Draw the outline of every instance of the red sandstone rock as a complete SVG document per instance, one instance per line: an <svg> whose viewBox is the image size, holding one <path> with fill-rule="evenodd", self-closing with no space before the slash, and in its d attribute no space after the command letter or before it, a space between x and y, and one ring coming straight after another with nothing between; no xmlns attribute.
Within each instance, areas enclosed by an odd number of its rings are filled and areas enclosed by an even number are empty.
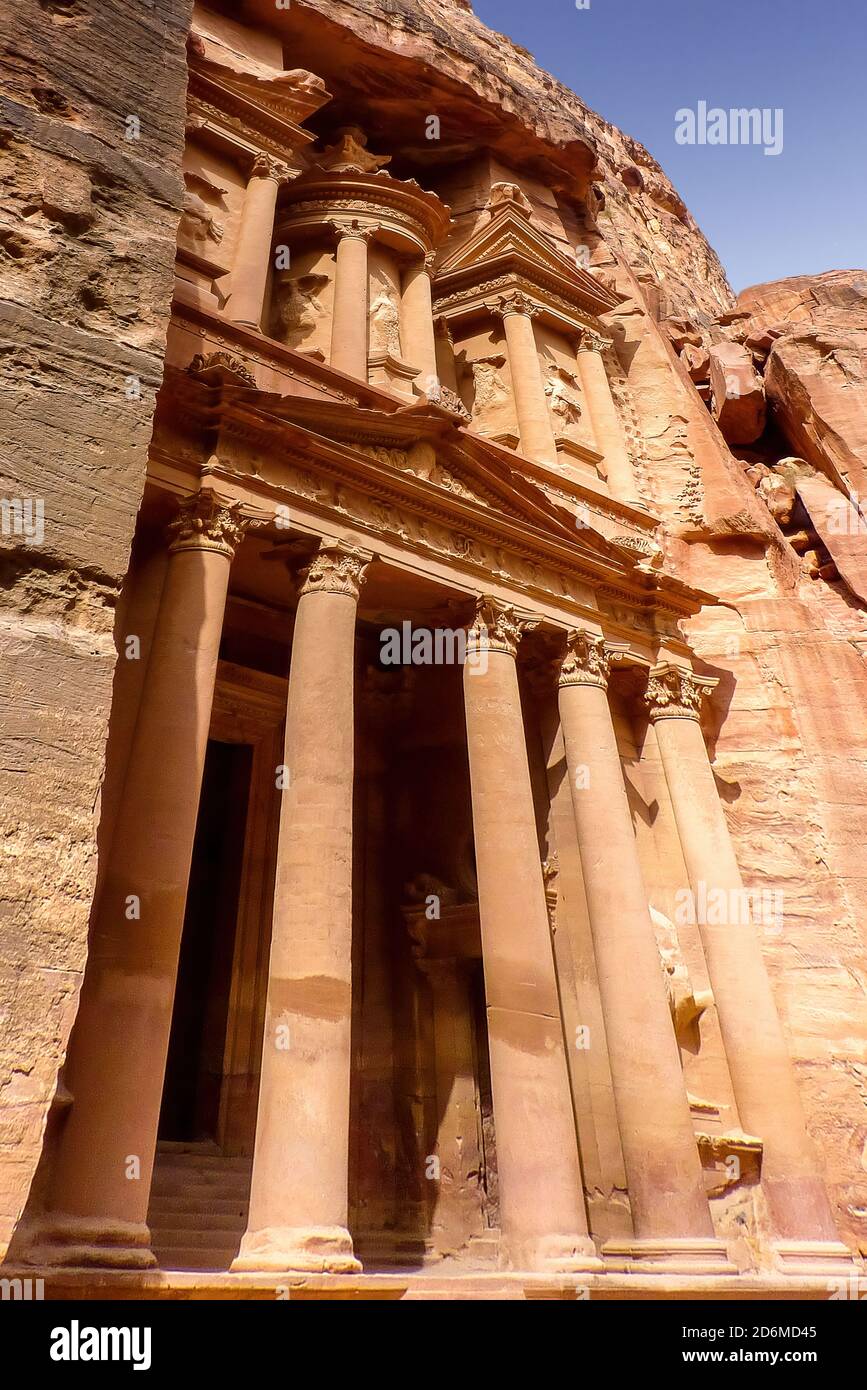
<svg viewBox="0 0 867 1390"><path fill-rule="evenodd" d="M708 380L710 365L709 351L703 346L695 346L690 342L686 342L681 351L681 359L686 366L692 380L699 384Z"/></svg>
<svg viewBox="0 0 867 1390"><path fill-rule="evenodd" d="M729 444L749 444L759 438L765 426L765 405L762 384L755 370L749 353L740 345L733 343L718 343L709 348L712 413Z"/></svg>
<svg viewBox="0 0 867 1390"><path fill-rule="evenodd" d="M751 312L750 335L760 343L772 338L765 374L765 391L776 421L794 450L827 476L863 496L867 495L867 271L833 271L814 277L796 277L749 288L740 294L739 303Z"/></svg>

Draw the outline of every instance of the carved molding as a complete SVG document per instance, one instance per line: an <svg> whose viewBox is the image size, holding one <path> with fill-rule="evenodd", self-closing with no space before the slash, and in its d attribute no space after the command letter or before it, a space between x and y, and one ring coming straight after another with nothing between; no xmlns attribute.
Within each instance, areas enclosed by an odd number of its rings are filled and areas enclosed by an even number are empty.
<svg viewBox="0 0 867 1390"><path fill-rule="evenodd" d="M187 550L207 550L223 555L231 560L237 547L250 527L259 524L243 514L242 503L221 498L210 488L203 488L180 501L178 513L167 526L169 554Z"/></svg>
<svg viewBox="0 0 867 1390"><path fill-rule="evenodd" d="M254 376L240 359L227 352L219 352L208 354L195 354L186 370L192 376L201 377L211 374L216 375L220 381L225 381L255 388L257 384Z"/></svg>
<svg viewBox="0 0 867 1390"><path fill-rule="evenodd" d="M702 698L718 686L718 679L699 675L690 669L666 662L651 669L644 697L652 723L667 718L681 718L700 719Z"/></svg>
<svg viewBox="0 0 867 1390"><path fill-rule="evenodd" d="M299 597L312 593L327 593L347 596L357 602L367 568L373 557L371 552L364 551L340 541L324 540L312 562L301 573L302 583L299 592Z"/></svg>
<svg viewBox="0 0 867 1390"><path fill-rule="evenodd" d="M491 596L483 596L477 600L475 618L468 628L468 657L476 653L501 652L516 658L518 645L525 633L536 628L541 620L537 617L521 614L511 605Z"/></svg>

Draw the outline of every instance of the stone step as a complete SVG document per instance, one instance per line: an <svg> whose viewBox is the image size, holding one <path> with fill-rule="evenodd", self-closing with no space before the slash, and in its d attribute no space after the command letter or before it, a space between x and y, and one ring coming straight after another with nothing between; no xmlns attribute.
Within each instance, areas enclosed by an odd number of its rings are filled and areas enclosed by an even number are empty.
<svg viewBox="0 0 867 1390"><path fill-rule="evenodd" d="M233 1196L237 1193L248 1194L250 1186L250 1175L236 1172L202 1174L196 1171L182 1172L155 1169L152 1184L152 1190L161 1193L170 1192L181 1193L195 1191L207 1196L207 1194Z"/></svg>
<svg viewBox="0 0 867 1390"><path fill-rule="evenodd" d="M218 1172L241 1172L249 1175L252 1170L252 1163L249 1157L237 1156L178 1154L158 1155L155 1162L155 1171L194 1171L203 1173Z"/></svg>

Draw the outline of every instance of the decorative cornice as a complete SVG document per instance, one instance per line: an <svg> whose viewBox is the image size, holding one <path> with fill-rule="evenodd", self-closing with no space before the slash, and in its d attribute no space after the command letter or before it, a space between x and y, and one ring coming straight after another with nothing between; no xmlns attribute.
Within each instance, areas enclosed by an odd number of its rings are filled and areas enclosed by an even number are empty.
<svg viewBox="0 0 867 1390"><path fill-rule="evenodd" d="M607 690L611 661L620 660L626 649L624 644L606 642L604 638L586 629L571 629L566 636L566 652L560 664L558 675L559 687L578 685L596 686Z"/></svg>
<svg viewBox="0 0 867 1390"><path fill-rule="evenodd" d="M474 621L469 625L467 649L469 662L478 653L501 652L516 658L519 642L525 633L538 627L540 621L538 617L518 613L514 607L492 596L482 596L477 600Z"/></svg>
<svg viewBox="0 0 867 1390"><path fill-rule="evenodd" d="M186 370L193 377L212 377L221 382L226 381L230 384L236 384L256 388L257 383L255 377L240 359L227 352L218 351L210 354L195 354Z"/></svg>
<svg viewBox="0 0 867 1390"><path fill-rule="evenodd" d="M302 581L299 591L299 597L312 593L324 593L345 595L357 603L367 568L373 557L371 552L365 551L338 540L323 540L317 553L310 564L300 574Z"/></svg>
<svg viewBox="0 0 867 1390"><path fill-rule="evenodd" d="M242 503L222 498L209 487L204 487L180 500L178 513L167 527L170 554L191 550L205 550L220 554L231 560L237 547L250 527L258 524L243 514Z"/></svg>
<svg viewBox="0 0 867 1390"><path fill-rule="evenodd" d="M644 698L652 722L667 718L679 718L700 719L702 697L716 688L719 679L699 675L690 668L666 662L653 667L650 672Z"/></svg>

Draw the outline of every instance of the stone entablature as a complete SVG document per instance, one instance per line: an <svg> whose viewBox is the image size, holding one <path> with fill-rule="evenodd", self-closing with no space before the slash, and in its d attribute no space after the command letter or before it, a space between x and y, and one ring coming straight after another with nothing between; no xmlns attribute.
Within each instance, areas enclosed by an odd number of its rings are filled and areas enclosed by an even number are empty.
<svg viewBox="0 0 867 1390"><path fill-rule="evenodd" d="M434 194L427 192L413 180L397 180L384 170L367 172L352 168L321 169L314 166L298 177L286 191L276 229L277 241L291 240L293 233L315 234L323 231L330 237L351 234L353 229L382 239L404 255L426 257L440 243L448 228L449 211Z"/></svg>

